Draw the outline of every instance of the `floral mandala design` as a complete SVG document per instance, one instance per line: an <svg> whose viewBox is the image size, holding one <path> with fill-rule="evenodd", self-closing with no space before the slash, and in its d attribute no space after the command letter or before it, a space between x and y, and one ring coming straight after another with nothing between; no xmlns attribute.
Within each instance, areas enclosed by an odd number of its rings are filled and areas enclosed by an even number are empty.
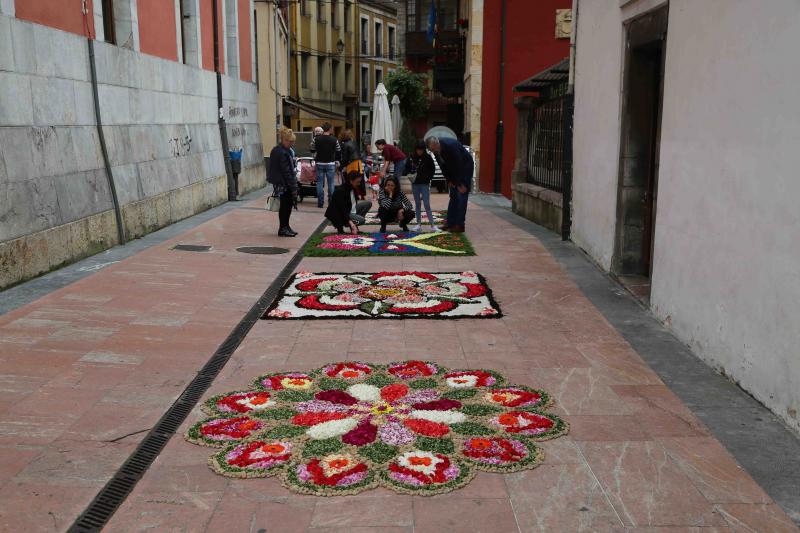
<svg viewBox="0 0 800 533"><path fill-rule="evenodd" d="M381 485L400 493L428 495L452 491L469 483L477 471L508 472L534 468L543 461L543 452L534 442L558 437L568 432L568 423L544 410L552 404L548 393L525 386L508 384L502 375L489 370L451 370L431 362L415 360L378 365L352 361L333 363L313 371L274 373L258 377L250 390L230 392L210 398L202 408L210 417L190 427L185 437L192 443L223 448L208 460L212 469L222 475L245 478L278 475L286 487L298 493L326 496L355 494Z"/></svg>

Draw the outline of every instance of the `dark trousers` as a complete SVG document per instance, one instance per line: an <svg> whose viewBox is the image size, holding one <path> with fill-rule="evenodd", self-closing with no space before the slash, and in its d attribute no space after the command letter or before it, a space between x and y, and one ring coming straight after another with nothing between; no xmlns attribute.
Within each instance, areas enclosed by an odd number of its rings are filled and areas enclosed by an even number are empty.
<svg viewBox="0 0 800 533"><path fill-rule="evenodd" d="M357 201L356 206L356 213L349 213L349 219L354 222L358 226L364 224L365 220L365 215L368 213L372 206L372 201L363 200L361 201ZM337 230L340 233L344 232L344 226L334 226Z"/></svg>
<svg viewBox="0 0 800 533"><path fill-rule="evenodd" d="M465 220L468 202L469 191L462 193L458 191L457 187L450 186L449 195L450 199L448 204L447 223L449 227L458 226L465 226Z"/></svg>
<svg viewBox="0 0 800 533"><path fill-rule="evenodd" d="M402 220L398 221L398 209L392 209L388 210L381 207L378 212L378 216L381 222L381 225L384 226L388 224L397 222L399 225L404 226L414 219L416 213L412 210L405 210Z"/></svg>
<svg viewBox="0 0 800 533"><path fill-rule="evenodd" d="M293 195L287 191L280 196L279 222L281 229L289 227L289 222L294 203Z"/></svg>

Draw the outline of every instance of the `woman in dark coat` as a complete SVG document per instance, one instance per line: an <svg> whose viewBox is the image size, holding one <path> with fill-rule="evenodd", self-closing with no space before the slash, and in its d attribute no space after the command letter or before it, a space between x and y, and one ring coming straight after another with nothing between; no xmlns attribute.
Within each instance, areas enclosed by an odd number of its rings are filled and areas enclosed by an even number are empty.
<svg viewBox="0 0 800 533"><path fill-rule="evenodd" d="M291 129L283 128L280 131L280 143L273 148L270 154L270 158L268 174L268 182L273 185L274 194L280 198L279 222L279 230L278 235L284 237L293 237L298 234L289 226L289 220L298 192L298 186L296 174L296 164L292 147L296 138Z"/></svg>
<svg viewBox="0 0 800 533"><path fill-rule="evenodd" d="M379 194L379 209L378 213L381 223L381 233L385 232L387 223L397 222L403 231L409 231L407 224L416 216L411 203L401 190L398 181L393 177L387 177Z"/></svg>
<svg viewBox="0 0 800 533"><path fill-rule="evenodd" d="M358 234L358 226L365 222L365 216L372 206L372 202L363 200L357 200L362 178L361 172L353 171L348 173L342 185L336 187L325 213L326 217L339 233L344 233L344 228L348 226L352 234Z"/></svg>

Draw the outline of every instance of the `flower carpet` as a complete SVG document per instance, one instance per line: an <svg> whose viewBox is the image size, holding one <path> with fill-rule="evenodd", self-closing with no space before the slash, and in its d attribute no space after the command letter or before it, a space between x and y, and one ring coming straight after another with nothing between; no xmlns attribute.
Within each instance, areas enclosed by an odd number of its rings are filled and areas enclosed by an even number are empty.
<svg viewBox="0 0 800 533"><path fill-rule="evenodd" d="M445 232L431 233L399 232L395 233L365 233L359 235L320 233L311 237L303 250L303 255L314 257L343 256L399 255L413 255L470 256L475 254L471 244L464 233L449 233Z"/></svg>
<svg viewBox="0 0 800 533"><path fill-rule="evenodd" d="M483 277L475 272L445 273L407 272L353 273L321 273L299 272L290 278L263 317L267 319L320 319L421 318L499 318L501 313Z"/></svg>
<svg viewBox="0 0 800 533"><path fill-rule="evenodd" d="M432 210L433 218L433 225L442 225L446 220L447 214L447 210ZM366 225L380 225L381 223L377 211L370 211L365 215ZM422 213L421 225L430 225L428 218L426 213Z"/></svg>
<svg viewBox="0 0 800 533"><path fill-rule="evenodd" d="M452 491L468 484L477 471L504 473L534 468L543 461L543 452L534 442L559 437L569 430L566 422L545 410L552 404L547 392L508 383L502 375L486 369L451 370L431 362L414 360L378 365L350 361L330 364L313 371L273 373L258 377L250 389L211 397L202 408L209 417L191 427L185 435L189 442L223 449L209 458L209 466L220 475L244 478L278 476L286 487L297 493L325 496L355 494L381 485L398 493L429 495Z"/></svg>

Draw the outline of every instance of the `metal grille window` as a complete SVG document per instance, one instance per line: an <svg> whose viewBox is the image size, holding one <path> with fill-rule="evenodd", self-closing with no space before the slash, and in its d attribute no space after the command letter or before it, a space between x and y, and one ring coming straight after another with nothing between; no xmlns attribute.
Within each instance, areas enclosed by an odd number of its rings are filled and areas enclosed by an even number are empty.
<svg viewBox="0 0 800 533"><path fill-rule="evenodd" d="M565 168L569 163L565 158L565 141L566 99L565 95L552 97L533 108L529 116L528 129L528 148L527 159L528 181L537 185L561 192L563 190L562 181Z"/></svg>

